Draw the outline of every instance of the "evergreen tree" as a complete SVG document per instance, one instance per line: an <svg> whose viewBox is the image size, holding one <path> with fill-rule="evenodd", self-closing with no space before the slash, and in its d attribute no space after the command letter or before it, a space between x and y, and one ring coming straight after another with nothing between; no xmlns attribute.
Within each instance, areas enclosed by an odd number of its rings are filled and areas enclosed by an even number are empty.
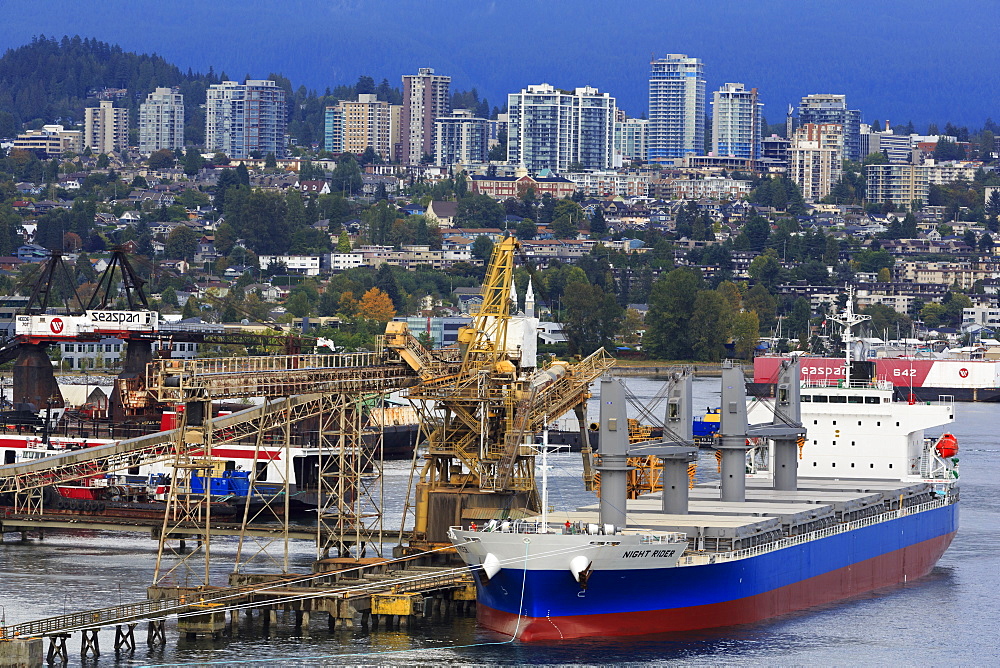
<svg viewBox="0 0 1000 668"><path fill-rule="evenodd" d="M152 245L153 237L148 223L144 220L140 220L136 225L136 232L137 254L144 256L151 259L155 253Z"/></svg>
<svg viewBox="0 0 1000 668"><path fill-rule="evenodd" d="M389 265L382 263L376 273L374 286L387 295L392 302L393 306L397 312L402 312L405 304L394 275Z"/></svg>
<svg viewBox="0 0 1000 668"><path fill-rule="evenodd" d="M670 272L656 281L653 285L649 299L650 310L647 316L647 332L644 338L646 349L659 359L684 360L693 358L693 345L692 334L689 324L694 311L696 297L702 282L700 274L694 269L682 267Z"/></svg>
<svg viewBox="0 0 1000 668"><path fill-rule="evenodd" d="M594 208L594 212L590 222L590 229L591 237L599 238L607 233L607 224L603 212L603 210L599 205Z"/></svg>
<svg viewBox="0 0 1000 668"><path fill-rule="evenodd" d="M192 177L198 174L204 165L204 159L199 151L193 147L189 147L184 156L184 170L185 174Z"/></svg>

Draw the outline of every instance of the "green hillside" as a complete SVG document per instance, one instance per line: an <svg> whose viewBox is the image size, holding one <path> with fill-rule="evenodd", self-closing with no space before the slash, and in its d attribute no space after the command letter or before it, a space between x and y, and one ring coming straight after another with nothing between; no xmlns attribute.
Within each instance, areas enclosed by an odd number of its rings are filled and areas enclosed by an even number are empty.
<svg viewBox="0 0 1000 668"><path fill-rule="evenodd" d="M116 106L128 108L132 115L132 128L136 125L138 109L148 93L157 87L178 87L185 100L185 138L188 143L201 144L204 140L204 113L200 106L204 104L206 87L228 78L225 74L184 72L158 55L136 54L98 40L64 36L61 40L40 36L22 46L9 49L0 58L0 138L9 138L29 127L38 127L46 123L59 123L69 126L82 122L84 108L97 105L96 91L104 89L127 89L127 95L114 101ZM272 79L285 90L289 109L288 132L298 143L306 145L323 140L323 108L360 93L376 93L379 98L398 104L402 93L383 79L379 85L370 76L361 76L356 84L339 86L320 95L301 86L296 89L286 77L272 73L265 77L259 73L252 76Z"/></svg>

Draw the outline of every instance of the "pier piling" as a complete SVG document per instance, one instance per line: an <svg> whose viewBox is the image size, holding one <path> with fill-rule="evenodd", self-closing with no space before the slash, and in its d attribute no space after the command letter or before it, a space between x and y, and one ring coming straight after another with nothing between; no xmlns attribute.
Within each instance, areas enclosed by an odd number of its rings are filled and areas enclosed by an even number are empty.
<svg viewBox="0 0 1000 668"><path fill-rule="evenodd" d="M125 625L116 625L115 630L115 635L114 648L116 653L126 649L131 652L135 652L134 630L137 624L135 623L129 623Z"/></svg>
<svg viewBox="0 0 1000 668"><path fill-rule="evenodd" d="M99 629L86 629L82 630L82 634L81 657L86 658L88 654L92 653L94 658L98 658L100 654L99 641Z"/></svg>
<svg viewBox="0 0 1000 668"><path fill-rule="evenodd" d="M150 648L157 644L164 645L166 644L165 632L165 620L159 619L161 620L149 620L147 627L147 644Z"/></svg>
<svg viewBox="0 0 1000 668"><path fill-rule="evenodd" d="M68 662L68 653L66 643L71 634L67 633L61 633L49 636L49 646L46 659L49 664L54 664L58 658L61 664L66 665Z"/></svg>

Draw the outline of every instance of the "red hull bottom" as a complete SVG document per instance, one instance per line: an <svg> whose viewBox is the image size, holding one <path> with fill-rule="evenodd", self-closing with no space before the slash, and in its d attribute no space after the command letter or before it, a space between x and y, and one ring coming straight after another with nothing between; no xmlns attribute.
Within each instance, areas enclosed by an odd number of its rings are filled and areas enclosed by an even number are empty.
<svg viewBox="0 0 1000 668"><path fill-rule="evenodd" d="M621 636L676 632L752 623L791 612L835 601L883 587L890 586L927 575L951 543L954 532L771 591L742 599L701 606L661 610L539 618L520 617L477 604L477 621L486 628L530 642L597 636Z"/></svg>

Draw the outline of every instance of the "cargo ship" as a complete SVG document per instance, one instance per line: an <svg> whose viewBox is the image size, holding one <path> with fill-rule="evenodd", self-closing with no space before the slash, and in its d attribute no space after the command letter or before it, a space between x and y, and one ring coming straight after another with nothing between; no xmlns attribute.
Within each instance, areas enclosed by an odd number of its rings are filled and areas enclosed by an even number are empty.
<svg viewBox="0 0 1000 668"><path fill-rule="evenodd" d="M452 526L449 536L476 580L478 621L486 628L526 641L667 633L751 623L926 576L947 548L958 528L958 444L950 433L928 438L924 431L944 427L955 418L952 401L911 402L894 400L892 384L864 375L852 375L848 358L843 379L800 380L799 359L787 359L780 366L775 399L746 401L743 371L730 364L723 369L720 429L714 445L719 451L719 480L689 487L688 469L698 453L683 425L690 424L690 384L671 392L677 403L668 407L666 420L676 425L674 440L632 445L619 427L627 418L624 388L611 378L601 380L600 450L601 496L597 505L551 514L547 512L518 521L494 519L483 525ZM627 458L643 453L658 456L663 464L663 491L626 501ZM849 307L846 322L857 322Z"/></svg>
<svg viewBox="0 0 1000 668"><path fill-rule="evenodd" d="M864 362L874 366L874 377L892 384L898 398L908 399L912 396L917 401L935 400L942 395L950 395L957 401L982 402L1000 402L1000 360L908 357L875 357ZM844 379L844 359L803 355L801 359L802 381L826 381ZM777 369L784 357L774 356L755 357L753 383L757 391L769 391Z"/></svg>

